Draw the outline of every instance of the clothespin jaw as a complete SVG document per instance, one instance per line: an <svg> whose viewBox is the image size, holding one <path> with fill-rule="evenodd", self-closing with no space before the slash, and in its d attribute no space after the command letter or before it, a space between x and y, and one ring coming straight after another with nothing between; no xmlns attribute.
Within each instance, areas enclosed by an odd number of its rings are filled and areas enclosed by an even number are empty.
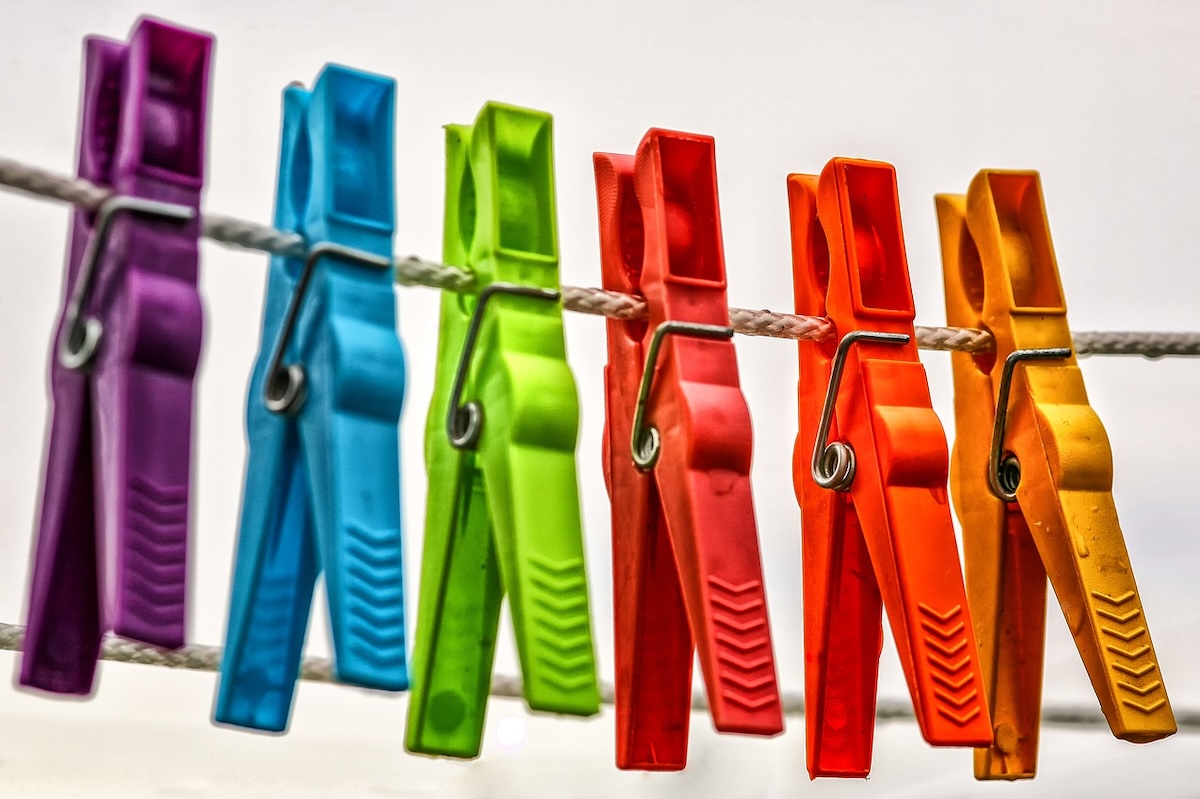
<svg viewBox="0 0 1200 799"><path fill-rule="evenodd" d="M393 81L331 64L323 70L311 92L295 85L286 89L275 225L304 235L310 246L305 257L274 256L270 266L261 349L249 387L247 422L250 449L225 654L215 716L218 722L275 731L287 729L316 576L325 573L337 678L342 682L385 690L404 690L408 682L405 652L397 428L404 392L404 361L398 337L390 266L393 225Z"/></svg>
<svg viewBox="0 0 1200 799"><path fill-rule="evenodd" d="M878 610L869 586L854 582L872 574L893 631L923 737L933 745L974 745L991 740L987 708L981 693L978 654L971 628L946 494L948 455L944 435L931 404L925 373L917 357L913 328L914 310L907 272L894 169L885 163L834 158L817 179L793 175L790 182L798 308L807 314L819 309L823 292L825 310L842 337L834 351L807 344L801 348L800 446L813 442L809 461L797 460L796 482L803 512L806 573L806 660L818 663L805 687L816 713L848 714L866 722L876 679L879 635L869 631ZM822 715L810 721L809 770L813 776L860 776L869 771L870 733L833 730ZM850 501L821 497L816 489L849 492ZM807 393L823 396L815 432L811 432L818 401ZM833 612L848 614L851 638Z"/></svg>
<svg viewBox="0 0 1200 799"><path fill-rule="evenodd" d="M508 593L527 703L532 709L578 715L595 714L599 704L589 617L575 460L578 425L578 392L566 361L558 278L551 117L542 113L489 102L471 126L447 126L445 262L469 268L476 280L463 294L446 293L442 298L435 391L425 432L429 485L420 605L406 743L411 752L472 758L479 754L502 594Z"/></svg>
<svg viewBox="0 0 1200 799"><path fill-rule="evenodd" d="M648 325L644 320L607 319L606 326L609 359L605 369L605 421L602 462L612 513L615 656L616 764L621 769L676 770L686 765L694 649L681 587L657 487L651 473L635 467L630 452ZM646 233L635 187L635 156L596 153L593 157L596 179L601 249L602 288L640 296Z"/></svg>
<svg viewBox="0 0 1200 799"><path fill-rule="evenodd" d="M126 43L93 37L85 41L85 82L78 165L80 177L112 188L115 196L94 212L78 210L73 217L62 313L51 348L52 412L20 684L58 693L89 694L105 630L169 649L184 644L188 505L193 381L201 347L202 313L197 286L199 201L202 184L211 36L142 18Z"/></svg>
<svg viewBox="0 0 1200 799"><path fill-rule="evenodd" d="M845 493L823 489L812 479L810 466L825 397L813 385L828 381L837 342L800 342L799 425L793 464L794 485L802 515L807 766L810 776L866 777L869 772L873 745L879 657L882 645L882 603L854 506ZM830 268L829 245L817 214L818 178L814 175L791 174L787 180L790 216L796 313L825 317ZM840 434L833 420L828 436L836 440Z"/></svg>
<svg viewBox="0 0 1200 799"><path fill-rule="evenodd" d="M748 408L740 390L728 316L717 198L714 144L710 137L652 129L643 139L636 156L595 155L604 288L646 294L651 322L608 321L609 362L606 368L605 470L612 503L617 666L618 767L662 770L683 768L686 760L693 640L698 650L715 724L721 731L773 735L783 730L770 638L749 476L752 442Z"/></svg>
<svg viewBox="0 0 1200 799"><path fill-rule="evenodd" d="M982 171L973 180L966 196L940 195L937 200L950 323L983 327L992 332L997 350L986 355L954 357L957 438L952 485L963 528L968 580L985 662L985 683L994 708L995 738L989 749L976 750L977 779L1013 779L1035 775L1044 637L1045 573L1051 581L1114 736L1139 743L1174 734L1176 727L1157 664L1112 497L1112 455L1104 427L1090 405L1073 353L1063 296L1037 172Z"/></svg>

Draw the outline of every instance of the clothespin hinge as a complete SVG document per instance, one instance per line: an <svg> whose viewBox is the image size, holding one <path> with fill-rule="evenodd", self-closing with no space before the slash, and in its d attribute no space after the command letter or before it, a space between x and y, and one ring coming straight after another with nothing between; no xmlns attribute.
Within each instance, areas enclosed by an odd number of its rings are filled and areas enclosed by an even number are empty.
<svg viewBox="0 0 1200 799"><path fill-rule="evenodd" d="M671 320L657 326L652 336L639 389L631 439L631 452L634 463L641 471L651 470L657 461L661 447L661 437L656 427L645 423L645 413L651 391L656 363L663 339L670 334L679 334L697 338L720 339L731 339L735 333L733 327Z"/></svg>
<svg viewBox="0 0 1200 799"><path fill-rule="evenodd" d="M908 334L856 330L850 332L840 341L835 354L817 433L810 465L813 481L823 488L836 491L848 491L854 479L856 466L853 449L843 441L827 442L845 363L851 346L860 341L899 345L907 344L911 339Z"/></svg>
<svg viewBox="0 0 1200 799"><path fill-rule="evenodd" d="M488 285L481 290L477 304L470 321L461 355L456 370L446 420L446 431L449 441L453 447L460 450L473 448L477 442L482 429L482 405L477 401L462 402L462 397L488 301L496 294L507 294L554 302L560 299L561 293L557 290L504 282L496 282Z"/></svg>
<svg viewBox="0 0 1200 799"><path fill-rule="evenodd" d="M324 256L335 256L342 259L378 269L391 269L392 259L324 240L309 248L305 257L304 267L288 306L282 327L270 361L264 386L264 400L267 408L275 413L292 416L299 412L307 395L305 370L301 363L284 364L286 349L291 339L317 263Z"/></svg>
<svg viewBox="0 0 1200 799"><path fill-rule="evenodd" d="M1010 353L1005 360L998 392L998 398L991 442L987 477L989 487L994 496L1006 502L1016 502L1016 490L1020 482L1020 463L1013 453L1003 453L1003 448L1012 378L1017 365L1024 360L1053 360L1069 358L1072 352L1069 348L1017 349Z"/></svg>
<svg viewBox="0 0 1200 799"><path fill-rule="evenodd" d="M118 195L110 197L98 209L93 233L87 243L80 267L81 271L67 309L63 336L58 345L58 358L63 367L77 372L88 367L97 352L103 332L103 323L97 318L85 315L85 310L92 292L100 261L113 223L118 215L125 212L183 223L193 220L196 214L194 209L188 206L131 196Z"/></svg>

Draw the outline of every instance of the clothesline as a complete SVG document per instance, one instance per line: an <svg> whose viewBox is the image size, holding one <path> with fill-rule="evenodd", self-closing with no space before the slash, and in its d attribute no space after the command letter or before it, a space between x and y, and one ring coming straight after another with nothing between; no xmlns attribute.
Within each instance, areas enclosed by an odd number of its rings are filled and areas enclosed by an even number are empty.
<svg viewBox="0 0 1200 799"><path fill-rule="evenodd" d="M191 644L174 651L165 651L146 644L109 635L105 639L100 659L112 662L139 664L202 672L217 672L223 650L216 646ZM1098 710L1064 705L1044 705L1042 709L1042 723L1064 726L1107 727L1108 722ZM331 660L326 658L306 657L301 664L299 678L306 681L324 683L336 683ZM876 707L877 720L915 721L909 702L880 699ZM493 697L523 699L521 679L508 675L493 675L490 692ZM0 622L0 651L21 651L25 626ZM1174 714L1180 732L1200 733L1200 711L1176 708ZM804 715L803 697L798 693L784 691L781 696L784 714L793 716ZM610 706L613 702L613 685L601 681L600 689L601 701ZM704 693L695 693L692 702L693 710L702 711L708 709Z"/></svg>
<svg viewBox="0 0 1200 799"><path fill-rule="evenodd" d="M1151 359L1166 356L1200 356L1200 332L1102 331L1072 331L1075 355L1140 355ZM93 211L112 195L112 191L83 179L64 176L0 156L0 185L41 198L58 200ZM213 213L205 213L202 218L202 236L211 240L241 248L293 256L303 255L306 245L301 236L265 225ZM799 340L828 340L836 334L829 319L763 310L730 308L730 324L738 334ZM563 309L622 319L646 318L646 303L639 297L600 289L563 286L562 291ZM459 291L470 288L472 276L462 269L409 255L393 257L396 283ZM969 328L916 326L917 346L926 350L984 352L993 348L992 338L986 331Z"/></svg>

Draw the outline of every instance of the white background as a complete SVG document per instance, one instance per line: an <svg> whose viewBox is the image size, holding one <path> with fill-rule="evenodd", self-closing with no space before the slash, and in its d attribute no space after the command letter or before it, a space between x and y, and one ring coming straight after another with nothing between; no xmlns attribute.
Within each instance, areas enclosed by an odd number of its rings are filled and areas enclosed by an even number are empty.
<svg viewBox="0 0 1200 799"><path fill-rule="evenodd" d="M933 193L964 191L978 168L1039 168L1074 329L1200 329L1200 266L1195 253L1200 214L1200 10L1187 3L1028 3L999 8L950 2L813 4L549 3L4 2L0 32L0 153L65 173L73 169L82 37L93 32L123 39L140 12L216 33L206 209L262 221L271 219L281 90L290 80L310 83L327 60L396 77L397 250L437 258L441 239L443 152L441 124L472 121L483 101L494 99L554 112L562 282L585 286L599 283L592 151L632 152L650 125L706 133L716 138L730 305L791 310L791 279L784 177L790 171L816 172L835 154L891 161L897 168L919 324L944 323ZM467 764L406 756L401 747L405 699L332 686L301 686L289 736L278 738L213 728L209 721L215 676L111 663L102 667L97 696L87 703L54 701L0 687L0 788L5 796L282 796L493 797L893 795L1196 795L1197 731L1141 748L1114 740L1105 729L1044 728L1039 779L1016 785L975 785L969 751L929 749L911 722L880 725L871 780L806 784L802 717L773 741L715 735L706 716L695 714L690 767L676 776L620 773L612 766L612 711L592 721L526 716L517 701L493 701L483 758ZM1115 493L1165 680L1177 711L1200 711L1200 592L1198 361L1091 358L1082 363L1093 403L1109 429L1116 463ZM58 305L68 214L63 207L0 193L0 376L0 620L21 622L45 423L45 357ZM201 253L208 328L200 377L194 480L192 641L221 642L244 459L244 388L257 345L266 257L205 243ZM757 431L754 480L779 671L785 689L802 690L799 530L789 468L795 425L795 345L782 340L737 339L742 377ZM579 462L600 668L610 680L612 664L608 507L600 471L602 320L571 314L566 326L583 409ZM409 383L401 434L410 601L414 601L425 488L420 442L433 374L437 296L427 288L398 290ZM1045 703L1095 708L1095 699L1056 605L1051 599ZM945 354L925 353L936 407L952 432L949 362ZM881 698L904 700L905 686L889 641L882 655ZM309 651L326 653L324 615L316 614ZM516 671L506 638L496 670Z"/></svg>

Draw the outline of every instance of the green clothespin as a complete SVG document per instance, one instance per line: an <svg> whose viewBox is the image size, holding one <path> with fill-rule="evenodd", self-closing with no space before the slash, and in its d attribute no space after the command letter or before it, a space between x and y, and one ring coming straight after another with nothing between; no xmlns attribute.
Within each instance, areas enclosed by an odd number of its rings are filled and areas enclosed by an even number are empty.
<svg viewBox="0 0 1200 799"><path fill-rule="evenodd" d="M548 114L489 102L472 126L448 125L444 261L470 269L476 279L469 292L442 294L435 390L426 427L426 462L430 481L406 746L412 752L462 757L479 755L502 596L508 593L527 702L533 710L585 715L598 713L599 698L589 617L575 457L579 415L576 385L566 361L559 287L551 118Z"/></svg>

